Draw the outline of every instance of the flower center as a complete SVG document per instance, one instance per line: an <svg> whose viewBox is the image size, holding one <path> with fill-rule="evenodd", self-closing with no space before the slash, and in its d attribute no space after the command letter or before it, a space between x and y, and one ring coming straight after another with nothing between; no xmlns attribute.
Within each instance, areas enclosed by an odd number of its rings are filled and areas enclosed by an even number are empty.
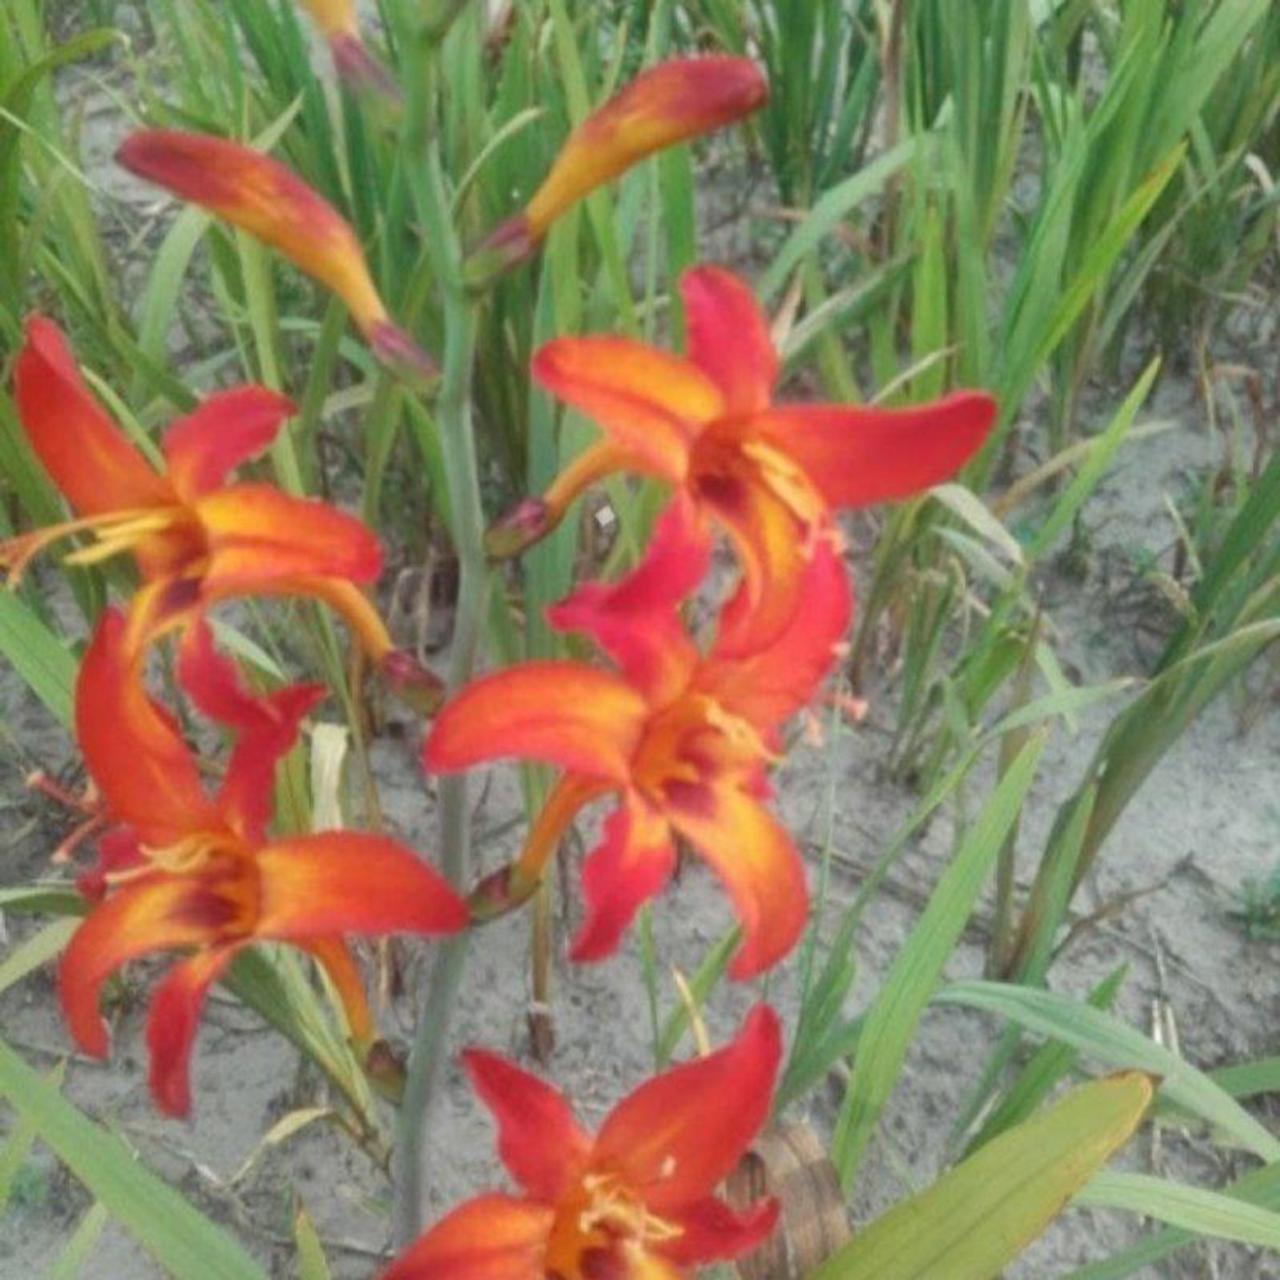
<svg viewBox="0 0 1280 1280"><path fill-rule="evenodd" d="M629 1261L679 1237L683 1229L651 1213L640 1196L612 1173L585 1175L578 1191L562 1207L553 1226L546 1262L547 1280L618 1280L633 1273Z"/></svg>

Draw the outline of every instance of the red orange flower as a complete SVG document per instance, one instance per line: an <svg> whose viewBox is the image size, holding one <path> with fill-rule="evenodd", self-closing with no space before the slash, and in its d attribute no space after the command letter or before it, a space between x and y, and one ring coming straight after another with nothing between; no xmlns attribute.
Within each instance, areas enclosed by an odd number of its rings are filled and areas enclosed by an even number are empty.
<svg viewBox="0 0 1280 1280"><path fill-rule="evenodd" d="M391 320L372 279L361 246L352 228L325 199L280 162L252 148L205 134L168 130L142 130L127 137L115 157L125 168L245 230L279 252L342 299L376 357L395 372L419 384L433 383L438 372L433 361Z"/></svg>
<svg viewBox="0 0 1280 1280"><path fill-rule="evenodd" d="M16 363L15 394L22 427L33 449L79 518L0 543L0 562L18 577L34 553L72 534L89 534L94 541L67 556L68 563L94 563L124 552L133 554L144 580L130 610L130 647L136 654L161 633L187 624L205 608L227 597L301 595L326 601L344 616L372 660L392 683L425 708L438 701L439 682L394 646L378 614L357 585L375 580L381 569L381 553L375 536L358 520L320 502L288 496L265 484L225 484L229 471L265 448L294 410L288 399L254 385L209 396L192 414L175 422L164 439L166 469L157 473L112 422L84 382L61 333L51 322L37 315L28 321L27 339Z"/></svg>
<svg viewBox="0 0 1280 1280"><path fill-rule="evenodd" d="M374 91L395 102L400 96L398 88L388 72L371 54L361 37L355 0L301 0L302 5L309 13L328 43L335 67L340 77L358 91Z"/></svg>
<svg viewBox="0 0 1280 1280"><path fill-rule="evenodd" d="M546 178L522 213L500 225L474 252L468 264L468 277L478 286L532 255L554 221L583 197L658 150L714 130L752 113L768 99L768 86L758 67L748 59L722 56L667 60L641 73L572 132Z"/></svg>
<svg viewBox="0 0 1280 1280"><path fill-rule="evenodd" d="M122 615L109 609L98 627L79 674L76 701L76 734L114 830L103 844L103 864L88 886L98 901L73 937L59 968L59 993L71 1033L84 1052L103 1058L108 1052L108 1034L98 1008L102 985L121 964L151 952L180 950L191 953L174 965L153 995L148 1020L151 1090L159 1107L177 1116L190 1110L189 1059L205 994L241 949L261 940L287 941L309 952L327 969L343 999L352 1038L361 1050L371 1046L375 1034L357 966L343 940L343 934L451 933L466 926L467 908L445 881L407 848L384 837L339 831L271 840L266 834L275 764L296 738L299 721L324 691L316 686L293 686L261 700L241 688L231 664L215 653L207 627L201 622L184 636L178 676L197 707L237 731L236 745L217 795L206 795L195 760L169 717L147 694L133 671Z"/></svg>
<svg viewBox="0 0 1280 1280"><path fill-rule="evenodd" d="M515 554L553 528L584 488L609 473L625 471L653 476L684 492L726 529L741 559L751 625L742 624L742 646L766 644L796 611L814 530L826 525L832 509L859 506L905 497L950 476L977 451L994 421L995 403L983 392L959 392L931 404L895 410L835 405L775 405L771 400L780 365L763 315L744 283L720 268L702 267L688 271L680 282L688 320L689 354L686 359L630 340L610 337L561 338L544 345L534 358L533 375L548 390L598 423L606 437L579 456L539 499L528 500L490 532L489 545L495 555Z"/></svg>
<svg viewBox="0 0 1280 1280"><path fill-rule="evenodd" d="M847 579L830 530L818 535L802 583L807 605L767 648L746 657L727 656L722 647L738 640L740 605L731 605L721 639L709 655L701 656L681 627L677 608L705 575L709 552L707 538L688 500L679 499L662 519L645 562L617 585L588 584L547 614L555 627L589 632L621 667L617 674L569 661L531 662L493 674L466 686L441 712L424 747L424 762L431 771L453 771L503 756L557 763L565 772L535 823L518 863L482 888L474 902L479 915L530 894L566 826L581 807L606 793L618 793L621 803L606 821L604 839L583 870L587 918L572 948L575 960L595 960L612 952L640 904L661 890L674 870L674 836L687 840L724 881L742 924L745 939L730 971L738 978L752 977L781 959L795 943L806 921L807 899L803 867L789 834L765 807L764 768L772 761L777 728L811 697L848 625L851 605Z"/></svg>
<svg viewBox="0 0 1280 1280"><path fill-rule="evenodd" d="M648 1080L615 1107L594 1137L581 1129L562 1094L497 1055L472 1050L463 1058L475 1088L497 1120L499 1154L523 1193L517 1196L494 1193L477 1197L449 1213L384 1272L380 1280L666 1280L681 1280L702 1264L741 1256L766 1240L777 1222L777 1202L762 1199L740 1215L713 1194L718 1184L735 1167L767 1118L781 1053L780 1027L772 1009L760 1004L748 1016L738 1037L725 1048Z"/></svg>

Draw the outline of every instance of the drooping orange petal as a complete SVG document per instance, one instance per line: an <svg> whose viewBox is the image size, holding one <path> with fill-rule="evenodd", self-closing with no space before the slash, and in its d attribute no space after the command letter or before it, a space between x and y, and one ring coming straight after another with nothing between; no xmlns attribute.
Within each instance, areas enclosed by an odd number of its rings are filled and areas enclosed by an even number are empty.
<svg viewBox="0 0 1280 1280"><path fill-rule="evenodd" d="M310 953L325 970L341 999L351 1038L358 1045L367 1045L375 1038L376 1030L366 998L363 979L357 962L350 948L340 937L297 939L294 944Z"/></svg>
<svg viewBox="0 0 1280 1280"><path fill-rule="evenodd" d="M204 793L195 759L166 711L147 695L140 671L127 647L124 617L115 609L106 609L83 659L77 680L75 713L76 735L90 774L102 794L110 820L134 827L144 844L164 847L191 832L220 826L216 809Z"/></svg>
<svg viewBox="0 0 1280 1280"><path fill-rule="evenodd" d="M663 890L675 867L675 852L668 823L639 796L631 794L606 818L603 842L586 858L582 880L587 916L573 942L571 958L574 962L593 962L612 954L640 906Z"/></svg>
<svg viewBox="0 0 1280 1280"><path fill-rule="evenodd" d="M342 298L375 354L395 368L427 378L435 376L435 366L391 320L375 286L355 232L332 206L284 165L256 150L210 135L170 130L142 130L127 137L116 158L128 171L164 187L182 199L196 203L268 244Z"/></svg>
<svg viewBox="0 0 1280 1280"><path fill-rule="evenodd" d="M220 487L234 468L261 452L273 442L283 422L297 411L289 399L261 386L246 386L208 396L192 413L173 422L165 436L163 446L167 462L167 476L183 501L190 502Z"/></svg>
<svg viewBox="0 0 1280 1280"><path fill-rule="evenodd" d="M713 131L758 109L768 97L767 85L758 67L747 59L722 56L667 60L641 73L587 119L568 138L545 181L526 208L525 216L533 238L539 239L554 220L581 197L620 174L650 154L684 140Z"/></svg>
<svg viewBox="0 0 1280 1280"><path fill-rule="evenodd" d="M41 315L28 317L25 343L15 364L15 400L25 435L54 482L80 515L94 515L171 504L176 500L166 480L149 465L104 411L86 385L59 328Z"/></svg>
<svg viewBox="0 0 1280 1280"><path fill-rule="evenodd" d="M229 946L203 950L174 966L152 994L147 1025L147 1040L150 1058L149 1082L152 1096L160 1110L171 1116L186 1117L191 1105L189 1070L191 1053L208 987L221 976L234 956L236 947Z"/></svg>
<svg viewBox="0 0 1280 1280"><path fill-rule="evenodd" d="M658 1216L698 1206L736 1165L768 1117L782 1050L781 1030L777 1015L766 1004L753 1007L737 1037L728 1045L699 1060L673 1068L644 1083L614 1108L599 1129L591 1167L616 1172L625 1186L641 1195L648 1209Z"/></svg>
<svg viewBox="0 0 1280 1280"><path fill-rule="evenodd" d="M701 266L686 271L679 282L687 319L689 359L720 388L729 415L746 415L768 408L778 373L778 360L764 315L748 287L728 270L713 266Z"/></svg>
<svg viewBox="0 0 1280 1280"><path fill-rule="evenodd" d="M731 713L742 717L763 733L775 728L809 703L836 660L839 646L848 633L852 612L852 596L848 574L832 532L819 536L799 589L802 605L774 641L752 653L750 605L742 589L724 609L715 649L698 670L696 686Z"/></svg>
<svg viewBox="0 0 1280 1280"><path fill-rule="evenodd" d="M74 934L59 966L59 996L71 1034L84 1053L101 1058L108 1053L107 1029L99 1011L99 995L108 977L126 962L151 952L198 945L217 940L209 894L198 878L157 874L126 885L95 907Z"/></svg>
<svg viewBox="0 0 1280 1280"><path fill-rule="evenodd" d="M458 932L470 922L466 905L444 878L404 845L385 837L345 831L331 831L274 842L257 851L260 901L255 933L258 937L285 940L349 934L371 936L403 932L435 935Z"/></svg>
<svg viewBox="0 0 1280 1280"><path fill-rule="evenodd" d="M691 502L681 493L658 521L643 561L618 583L589 583L581 585L570 597L545 611L549 623L558 630L586 632L618 663L627 679L656 706L665 703L685 686L699 656L682 623L678 609L704 579L710 563L710 537Z"/></svg>
<svg viewBox="0 0 1280 1280"><path fill-rule="evenodd" d="M498 1055L479 1050L468 1050L461 1055L475 1091L489 1109L498 1125L498 1149L501 1160L524 1191L533 1199L552 1204L581 1175L591 1148L591 1138L580 1128L566 1099L550 1085Z"/></svg>
<svg viewBox="0 0 1280 1280"><path fill-rule="evenodd" d="M424 746L424 765L431 772L455 772L485 761L507 758L539 760L591 777L623 782L648 709L644 697L618 676L569 661L529 662L473 681L445 706L434 723Z"/></svg>
<svg viewBox="0 0 1280 1280"><path fill-rule="evenodd" d="M779 1203L771 1198L758 1200L742 1213L737 1212L716 1197L708 1197L669 1215L669 1221L681 1231L677 1237L662 1245L663 1253L679 1263L700 1264L739 1257L756 1249L771 1236L777 1225L779 1214Z"/></svg>
<svg viewBox="0 0 1280 1280"><path fill-rule="evenodd" d="M561 777L552 788L531 827L511 878L502 886L507 897L526 896L540 882L546 866L558 847L562 835L581 809L617 784L596 778L569 772Z"/></svg>
<svg viewBox="0 0 1280 1280"><path fill-rule="evenodd" d="M698 473L694 480L696 496L726 529L743 570L743 595L734 629L734 653L748 653L775 641L802 606L801 590L811 547L812 529L789 502L766 484L750 462L726 451L714 467Z"/></svg>
<svg viewBox="0 0 1280 1280"><path fill-rule="evenodd" d="M984 392L960 391L928 404L899 409L884 409L823 405L778 407L761 415L751 423L752 430L797 460L832 507L855 507L904 498L948 479L977 453L994 423L997 407L993 398Z"/></svg>
<svg viewBox="0 0 1280 1280"><path fill-rule="evenodd" d="M381 569L381 551L375 535L357 519L321 501L292 497L268 485L244 484L221 489L201 499L194 508L209 542L210 557L201 592L206 602L235 595L252 593L257 585L308 576L341 578L356 582L375 581Z"/></svg>
<svg viewBox="0 0 1280 1280"><path fill-rule="evenodd" d="M721 879L729 893L744 934L743 942L730 967L730 976L741 981L753 977L782 960L800 938L807 920L808 898L803 863L788 832L758 800L729 781L718 784L668 784L666 814L675 829L688 839Z"/></svg>
<svg viewBox="0 0 1280 1280"><path fill-rule="evenodd" d="M458 1207L428 1230L380 1275L380 1280L546 1280L543 1261L554 1216L552 1208L527 1200L494 1193L474 1198Z"/></svg>
<svg viewBox="0 0 1280 1280"><path fill-rule="evenodd" d="M722 415L725 406L719 390L698 368L683 358L631 340L604 336L553 339L538 350L532 362L533 378L547 390L594 421L614 443L647 460L651 472L680 484L687 466L689 443L699 426Z"/></svg>
<svg viewBox="0 0 1280 1280"><path fill-rule="evenodd" d="M205 715L238 732L216 803L227 825L242 836L253 841L259 840L273 813L273 793L277 763L295 744L302 718L327 694L323 685L292 685L266 696L255 696L244 686L234 663L215 649L211 630L202 617L185 631L179 653L178 678L194 705Z"/></svg>

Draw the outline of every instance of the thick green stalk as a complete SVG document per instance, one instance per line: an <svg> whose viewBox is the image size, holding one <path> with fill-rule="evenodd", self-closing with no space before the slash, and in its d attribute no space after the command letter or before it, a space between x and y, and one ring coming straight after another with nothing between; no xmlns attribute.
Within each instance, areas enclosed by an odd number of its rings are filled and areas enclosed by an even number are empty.
<svg viewBox="0 0 1280 1280"><path fill-rule="evenodd" d="M409 77L405 150L407 174L442 297L445 332L442 382L436 408L450 493L453 541L460 565L460 592L448 683L451 692L469 680L477 658L488 603L489 577L483 546L484 522L471 414L471 396L476 330L475 306L462 287L461 252L450 217L450 204L438 143L428 134L430 116L425 77ZM466 933L443 943L437 955L410 1055L398 1126L395 1162L397 1239L404 1245L421 1233L429 1169L427 1134L447 1059L453 1015L468 951ZM464 890L471 870L468 792L465 774L443 778L439 787L441 860L444 873L454 885Z"/></svg>

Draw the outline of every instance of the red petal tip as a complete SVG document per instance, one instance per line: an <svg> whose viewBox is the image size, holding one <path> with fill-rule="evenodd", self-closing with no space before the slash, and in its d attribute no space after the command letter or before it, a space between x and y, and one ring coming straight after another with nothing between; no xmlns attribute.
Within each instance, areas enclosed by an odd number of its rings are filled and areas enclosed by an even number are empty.
<svg viewBox="0 0 1280 1280"><path fill-rule="evenodd" d="M384 367L407 383L419 390L428 391L434 388L440 377L439 368L431 356L421 349L407 333L386 320L373 325L366 336L373 354Z"/></svg>
<svg viewBox="0 0 1280 1280"><path fill-rule="evenodd" d="M338 76L356 92L362 94L375 94L389 105L399 108L403 105L403 96L399 87L387 69L375 58L356 35L340 33L330 39L330 49Z"/></svg>
<svg viewBox="0 0 1280 1280"><path fill-rule="evenodd" d="M463 267L464 281L472 292L482 292L490 287L499 277L528 259L536 252L538 241L534 235L529 220L523 213L506 220L469 253Z"/></svg>
<svg viewBox="0 0 1280 1280"><path fill-rule="evenodd" d="M404 705L423 716L433 716L443 704L445 697L445 684L406 649L397 649L387 653L378 664L379 675L386 686Z"/></svg>

